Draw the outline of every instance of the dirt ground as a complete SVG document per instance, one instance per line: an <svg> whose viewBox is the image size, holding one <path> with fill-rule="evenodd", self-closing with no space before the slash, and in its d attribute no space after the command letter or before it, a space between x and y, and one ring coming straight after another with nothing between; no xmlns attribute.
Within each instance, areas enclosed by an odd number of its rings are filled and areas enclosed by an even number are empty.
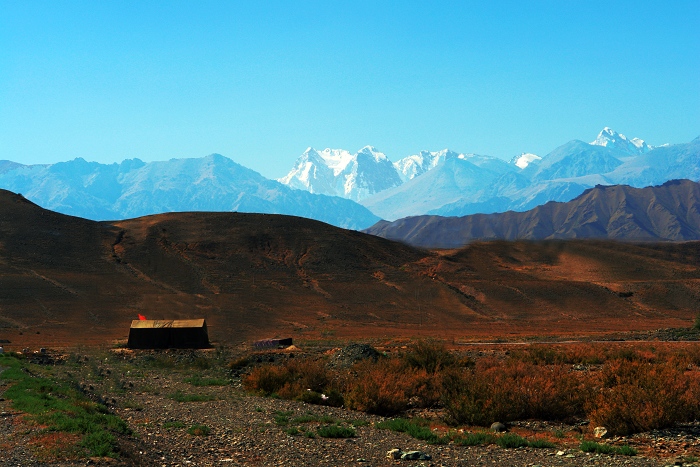
<svg viewBox="0 0 700 467"><path fill-rule="evenodd" d="M50 357L37 371L56 378L72 379L94 399L106 404L110 411L126 421L135 434L120 438L120 459L97 458L73 461L61 458L61 445L70 441L70 436L47 433L13 408L8 400L0 400L0 465L116 465L208 466L219 465L246 466L474 466L642 466L689 465L700 455L700 426L696 424L605 441L615 445L630 445L639 451L638 456L604 455L584 453L577 448L582 438L593 439L590 427L532 421L517 422L509 426L509 431L530 439L546 439L555 443L555 448L528 448L506 449L495 446L428 445L405 434L377 428L374 424L384 418L348 410L251 395L242 388L240 378L223 364L249 352L249 348L241 347L198 351L139 351L85 347L59 352L48 350ZM353 428L356 436L342 440L311 435L329 423ZM429 454L431 460L413 461L388 459L387 452L395 448ZM192 386L192 375L222 380L221 385ZM329 351L316 343L296 349L297 354ZM199 401L178 401L175 394L194 394L206 397ZM434 430L448 430L433 413L420 413L435 420ZM207 436L193 435L191 429L197 425L208 427ZM265 352L254 357L264 361L276 358L274 352ZM458 427L468 432L485 430L479 427Z"/></svg>

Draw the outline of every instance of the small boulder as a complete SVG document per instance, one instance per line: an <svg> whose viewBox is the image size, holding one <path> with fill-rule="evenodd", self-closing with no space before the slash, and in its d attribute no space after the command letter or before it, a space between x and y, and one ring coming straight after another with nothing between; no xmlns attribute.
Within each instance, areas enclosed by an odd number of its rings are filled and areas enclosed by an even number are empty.
<svg viewBox="0 0 700 467"><path fill-rule="evenodd" d="M348 368L360 361L370 359L375 362L382 356L378 351L368 344L359 344L355 343L349 345L338 351L333 355L328 366L342 368Z"/></svg>
<svg viewBox="0 0 700 467"><path fill-rule="evenodd" d="M400 450L402 449L395 448L388 451L386 457L391 459L395 459L396 460L401 459L401 457L404 453Z"/></svg>
<svg viewBox="0 0 700 467"><path fill-rule="evenodd" d="M599 427L595 427L593 431L595 437L598 438L606 438L608 433L608 432L607 428L600 426Z"/></svg>
<svg viewBox="0 0 700 467"><path fill-rule="evenodd" d="M432 458L430 455L421 451L409 451L404 453L400 456L401 460L431 460Z"/></svg>
<svg viewBox="0 0 700 467"><path fill-rule="evenodd" d="M506 425L500 422L495 422L491 425L490 429L493 431L498 433L507 431L507 429Z"/></svg>

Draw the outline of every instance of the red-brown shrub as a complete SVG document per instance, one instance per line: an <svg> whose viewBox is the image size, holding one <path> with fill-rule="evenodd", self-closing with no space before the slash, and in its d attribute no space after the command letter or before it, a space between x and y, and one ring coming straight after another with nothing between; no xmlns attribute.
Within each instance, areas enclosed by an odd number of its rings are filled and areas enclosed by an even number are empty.
<svg viewBox="0 0 700 467"><path fill-rule="evenodd" d="M316 361L309 359L301 359L297 360L291 360L282 366L266 365L255 368L242 379L245 388L252 391L262 392L267 395L275 393L283 398L292 399L300 397L302 393L309 390L314 392L321 393L331 388L332 377L322 361Z"/></svg>
<svg viewBox="0 0 700 467"><path fill-rule="evenodd" d="M454 371L445 376L443 403L446 411L446 422L453 424L465 424L488 425L496 421L509 421L530 418L549 420L563 419L582 414L588 392L586 388L586 375L576 372L571 372L562 367L543 366L516 360L501 362L492 359L477 363L475 370L458 372Z"/></svg>
<svg viewBox="0 0 700 467"><path fill-rule="evenodd" d="M242 382L244 387L248 390L256 392L261 392L266 395L277 393L281 388L291 380L291 376L288 370L284 367L269 365L264 365L253 369L249 374L245 375Z"/></svg>
<svg viewBox="0 0 700 467"><path fill-rule="evenodd" d="M605 426L611 434L624 435L672 426L674 423L692 420L698 413L698 400L693 397L700 393L697 375L693 375L684 369L678 360L671 359L661 364L654 364L620 359L608 362L602 371L602 389L591 402L589 408L589 417L595 425Z"/></svg>
<svg viewBox="0 0 700 467"><path fill-rule="evenodd" d="M361 362L354 367L357 376L347 382L346 402L349 407L370 413L388 416L403 412L410 406L413 398L425 406L431 398L439 401L439 395L432 395L430 377L425 371L408 368L398 359L386 359L374 363L370 361Z"/></svg>

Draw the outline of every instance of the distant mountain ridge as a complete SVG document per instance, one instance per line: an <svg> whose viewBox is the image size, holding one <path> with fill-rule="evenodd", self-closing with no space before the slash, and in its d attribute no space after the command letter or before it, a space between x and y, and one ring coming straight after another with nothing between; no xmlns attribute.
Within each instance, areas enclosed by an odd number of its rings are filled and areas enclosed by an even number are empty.
<svg viewBox="0 0 700 467"><path fill-rule="evenodd" d="M591 143L574 140L560 146L543 157L530 153L524 153L508 162L491 156L459 153L446 149L437 152L423 151L403 158L392 164L400 181L392 174L385 160L382 168L385 178L391 181L384 186L376 183L372 189L361 191L343 178L344 190L332 189L326 193L354 199L384 219L393 220L403 217L430 214L449 216L461 216L469 214L527 210L548 201L569 201L587 189L599 184L605 185L626 184L637 187L648 186L679 178L700 179L700 146L698 138L690 143L652 147L640 138L629 138L606 126ZM340 185L326 166L328 161L307 161L302 154L295 167L305 161L307 169L329 174L324 180L325 186ZM320 192L314 184L299 176L296 168L280 181L299 189ZM364 170L364 178L371 179L377 178L373 165L367 164L357 169ZM321 152L343 153L352 158L348 151L327 149ZM469 170L464 163L454 163L452 158L473 164Z"/></svg>
<svg viewBox="0 0 700 467"><path fill-rule="evenodd" d="M126 160L119 164L102 164L81 159L49 165L36 165L28 166L4 161L0 162L0 187L17 192L43 207L62 213L94 220L113 220L174 211L232 211L295 215L319 220L340 227L355 229L367 227L380 219L365 208L350 200L294 190L244 167L221 155L214 154L200 159L175 159L168 161L146 163L138 159Z"/></svg>
<svg viewBox="0 0 700 467"><path fill-rule="evenodd" d="M543 157L526 152L508 162L495 157L444 150L419 152L392 163L387 156L372 146L367 146L354 153L339 149L316 150L310 147L298 158L292 170L279 181L273 181L220 155L146 163L138 159L129 159L117 164L102 164L78 159L54 164L28 165L10 161L0 161L0 188L22 193L29 199L43 207L63 213L95 220L119 219L175 211L234 211L287 214L315 219L343 228L364 229L382 219L390 220L419 215L463 216L470 214L528 210L550 201L569 201L593 186L623 184L638 187L661 184L672 179L700 180L700 137L688 143L655 147L638 138L630 139L606 127L591 144L574 140L560 146Z"/></svg>
<svg viewBox="0 0 700 467"><path fill-rule="evenodd" d="M459 248L470 242L480 240L530 240L592 238L624 240L675 241L700 240L700 184L689 180L672 180L662 185L640 189L624 185L612 186L597 186L588 190L573 200L565 203L550 202L525 212L508 212L497 214L478 214L461 217L419 216L401 219L393 222L382 221L364 232L416 246L431 248Z"/></svg>

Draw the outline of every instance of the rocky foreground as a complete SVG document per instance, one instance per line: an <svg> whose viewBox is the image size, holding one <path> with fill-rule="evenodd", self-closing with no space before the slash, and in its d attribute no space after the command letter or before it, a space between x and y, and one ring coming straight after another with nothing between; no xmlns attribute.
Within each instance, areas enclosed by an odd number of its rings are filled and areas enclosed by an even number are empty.
<svg viewBox="0 0 700 467"><path fill-rule="evenodd" d="M151 352L106 351L70 355L62 365L50 359L41 371L62 378L72 378L93 398L103 401L109 409L128 423L134 435L121 437L119 458L72 459L60 446L72 436L47 433L13 408L10 401L0 398L0 465L105 465L190 466L448 466L642 466L697 465L697 455L700 451L700 427L696 425L605 441L613 444L633 446L640 453L635 456L607 455L580 452L578 448L582 436L580 427L538 422L523 422L509 426L508 430L531 439L541 437L555 441L556 448L526 448L506 449L493 445L484 446L430 445L404 434L375 427L383 418L348 410L251 395L245 392L238 377L212 363L223 358L214 351ZM319 434L328 425L346 429L344 438L326 438ZM418 451L413 460L389 452L395 448L403 452ZM0 380L0 395L7 388L7 382Z"/></svg>

